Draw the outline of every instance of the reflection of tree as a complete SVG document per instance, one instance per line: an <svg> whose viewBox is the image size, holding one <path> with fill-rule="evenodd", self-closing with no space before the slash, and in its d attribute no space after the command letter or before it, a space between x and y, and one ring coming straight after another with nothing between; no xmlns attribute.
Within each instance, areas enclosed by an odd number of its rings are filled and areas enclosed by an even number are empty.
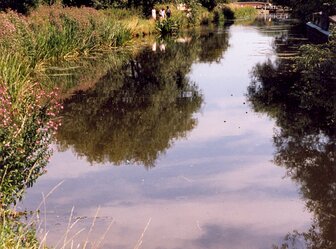
<svg viewBox="0 0 336 249"><path fill-rule="evenodd" d="M191 64L197 57L197 46L187 46L191 44L182 44L171 43L164 52L154 52L150 49L146 49L131 60L124 63L121 67L112 69L103 77L99 80L94 88L85 92L80 92L66 101L65 106L63 124L57 136L60 145L63 150L71 145L79 155L84 156L91 162L111 162L118 164L125 162L141 163L148 166L153 165L159 154L164 152L171 144L172 139L182 137L195 126L196 121L192 116L200 107L202 98L196 86L185 76L190 70Z"/></svg>
<svg viewBox="0 0 336 249"><path fill-rule="evenodd" d="M217 62L217 63L222 59L223 53L229 46L228 42L229 38L228 33L223 30L224 31L219 31L218 33L210 32L201 33L200 37L198 38L201 44L200 43L201 50L199 54L199 58L200 62L209 63L213 62Z"/></svg>
<svg viewBox="0 0 336 249"><path fill-rule="evenodd" d="M327 46L306 46L302 52L303 56L295 61L287 60L279 60L274 63L269 62L256 66L253 73L253 80L248 89L248 97L255 111L264 112L275 119L279 128L278 132L274 137L274 143L277 149L275 156L275 161L278 165L286 167L288 175L301 186L301 192L306 201L307 209L314 213L315 220L310 230L305 233L295 233L287 239L292 240L304 239L307 248L336 248L336 168L335 159L336 155L335 134L336 109L335 102L335 53Z"/></svg>

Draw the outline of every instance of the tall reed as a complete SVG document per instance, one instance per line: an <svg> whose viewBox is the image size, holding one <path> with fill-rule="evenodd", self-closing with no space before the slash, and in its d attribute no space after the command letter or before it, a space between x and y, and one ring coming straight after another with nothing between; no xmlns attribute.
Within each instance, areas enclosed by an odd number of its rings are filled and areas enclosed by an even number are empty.
<svg viewBox="0 0 336 249"><path fill-rule="evenodd" d="M0 26L1 33L0 40L0 80L1 84L5 84L9 91L14 102L18 100L22 94L29 94L28 89L36 75L44 71L49 66L56 61L63 60L73 60L83 56L87 56L95 52L110 50L113 48L125 45L131 38L131 34L130 29L120 21L106 14L102 11L98 11L91 8L66 8L57 5L50 7L42 6L27 17L11 12L6 14L0 13L1 17Z"/></svg>

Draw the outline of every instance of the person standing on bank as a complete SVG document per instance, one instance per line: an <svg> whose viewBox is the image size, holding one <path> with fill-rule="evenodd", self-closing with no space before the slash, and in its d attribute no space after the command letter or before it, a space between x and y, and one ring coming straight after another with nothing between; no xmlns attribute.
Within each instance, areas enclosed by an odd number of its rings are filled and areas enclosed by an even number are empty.
<svg viewBox="0 0 336 249"><path fill-rule="evenodd" d="M167 6L166 13L167 18L170 18L171 16L171 11L169 7L170 6Z"/></svg>
<svg viewBox="0 0 336 249"><path fill-rule="evenodd" d="M153 6L152 13L152 17L155 21L156 19L156 10Z"/></svg>
<svg viewBox="0 0 336 249"><path fill-rule="evenodd" d="M159 12L160 19L164 19L165 17L165 10L163 7Z"/></svg>

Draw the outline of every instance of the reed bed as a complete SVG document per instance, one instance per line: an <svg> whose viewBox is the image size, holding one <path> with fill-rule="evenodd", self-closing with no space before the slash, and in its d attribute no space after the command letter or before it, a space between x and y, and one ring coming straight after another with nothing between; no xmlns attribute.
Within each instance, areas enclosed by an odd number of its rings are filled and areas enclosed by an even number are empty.
<svg viewBox="0 0 336 249"><path fill-rule="evenodd" d="M0 13L0 84L8 89L13 101L18 101L21 95L30 93L26 90L39 73L43 73L46 68L57 61L64 60L75 60L79 58L88 56L96 52L109 50L123 46L132 39L131 29L125 23L110 16L102 11L98 11L92 8L64 8L58 5L52 6L42 6L32 12L30 16L23 16L14 12Z"/></svg>

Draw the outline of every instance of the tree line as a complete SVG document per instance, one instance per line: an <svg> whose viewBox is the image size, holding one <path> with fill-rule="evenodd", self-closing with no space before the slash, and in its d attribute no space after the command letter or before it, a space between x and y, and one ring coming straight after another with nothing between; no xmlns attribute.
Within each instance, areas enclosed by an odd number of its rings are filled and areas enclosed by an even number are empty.
<svg viewBox="0 0 336 249"><path fill-rule="evenodd" d="M147 10L151 8L156 4L160 4L161 3L166 4L174 4L183 3L191 5L194 4L200 4L210 10L216 7L216 5L220 3L225 3L229 0L184 0L186 1L178 0L120 0L23 0L19 1L15 0L0 0L0 11L13 10L25 14L29 13L32 9L36 8L40 5L44 4L46 5L61 4L64 6L73 7L71 6L77 7L84 6L97 8L97 9L114 7L125 8L142 8L143 10Z"/></svg>
<svg viewBox="0 0 336 249"><path fill-rule="evenodd" d="M323 11L330 15L335 14L336 14L336 1L334 0L273 0L272 3L290 7L291 7L295 16L303 20L308 20L311 18L311 14L315 12L318 12Z"/></svg>

